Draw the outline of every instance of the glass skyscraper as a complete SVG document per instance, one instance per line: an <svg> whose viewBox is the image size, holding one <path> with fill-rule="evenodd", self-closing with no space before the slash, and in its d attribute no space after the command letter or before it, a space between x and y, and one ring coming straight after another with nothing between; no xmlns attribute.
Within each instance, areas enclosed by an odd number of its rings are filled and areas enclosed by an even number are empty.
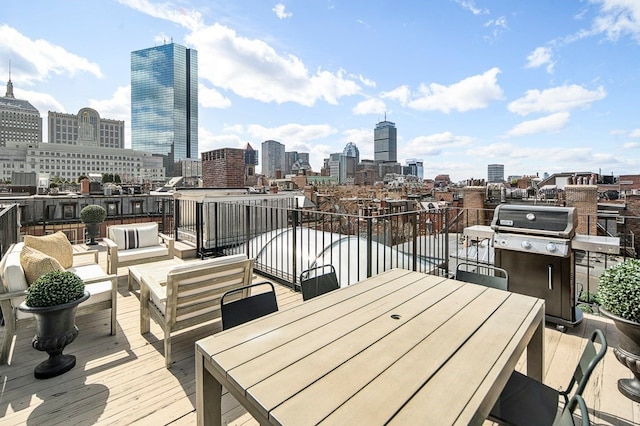
<svg viewBox="0 0 640 426"><path fill-rule="evenodd" d="M198 159L198 70L197 51L174 43L159 46L131 52L131 117L132 149L163 155L167 177L180 176L179 161L187 158Z"/></svg>

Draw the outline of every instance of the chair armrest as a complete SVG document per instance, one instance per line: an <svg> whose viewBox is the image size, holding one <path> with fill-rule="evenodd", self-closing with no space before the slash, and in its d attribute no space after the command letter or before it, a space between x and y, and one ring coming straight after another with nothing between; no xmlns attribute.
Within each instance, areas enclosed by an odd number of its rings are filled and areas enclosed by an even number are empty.
<svg viewBox="0 0 640 426"><path fill-rule="evenodd" d="M112 240L108 238L103 238L103 242L107 247L107 273L112 274L117 274L118 266L118 247L116 243Z"/></svg>
<svg viewBox="0 0 640 426"><path fill-rule="evenodd" d="M102 240L105 245L106 245L108 250L113 248L117 249L117 244L112 240L108 238L104 237Z"/></svg>
<svg viewBox="0 0 640 426"><path fill-rule="evenodd" d="M151 293L153 293L158 296L163 296L162 299L166 299L166 291L167 287L150 278L143 276L141 278L141 285L145 285Z"/></svg>
<svg viewBox="0 0 640 426"><path fill-rule="evenodd" d="M86 250L88 251L78 252L73 252L73 259L78 258L82 256L90 255L90 254L94 256L94 261L92 262L98 264L98 250Z"/></svg>
<svg viewBox="0 0 640 426"><path fill-rule="evenodd" d="M174 240L174 238L168 235L163 233L158 233L159 236L163 241L168 242L170 240Z"/></svg>
<svg viewBox="0 0 640 426"><path fill-rule="evenodd" d="M25 296L26 294L26 290L21 290L17 291L3 293L0 293L0 300L8 300L17 297Z"/></svg>
<svg viewBox="0 0 640 426"><path fill-rule="evenodd" d="M157 234L161 240L166 244L170 255L173 255L174 249L174 238L165 234L161 233Z"/></svg>

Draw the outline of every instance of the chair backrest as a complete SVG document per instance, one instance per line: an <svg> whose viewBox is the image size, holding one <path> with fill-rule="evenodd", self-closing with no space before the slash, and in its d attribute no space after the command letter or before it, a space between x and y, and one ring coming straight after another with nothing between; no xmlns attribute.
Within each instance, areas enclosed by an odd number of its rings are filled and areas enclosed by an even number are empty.
<svg viewBox="0 0 640 426"><path fill-rule="evenodd" d="M272 283L268 282L261 282L237 288L224 293L220 300L220 305L223 331L225 330L272 313L278 311L275 289ZM249 294L251 291L260 286L271 286L269 291L256 294ZM229 302L228 299L234 299Z"/></svg>
<svg viewBox="0 0 640 426"><path fill-rule="evenodd" d="M560 414L556 418L553 423L553 426L574 426L573 412L576 406L579 407L581 418L581 422L582 426L589 426L590 424L589 416L587 407L585 402L581 395L575 394L571 399L565 406Z"/></svg>
<svg viewBox="0 0 640 426"><path fill-rule="evenodd" d="M455 278L456 280L468 282L503 290L508 290L508 272L504 269L490 265L469 263L464 262L457 265L456 269ZM486 271L486 273L482 273L482 271Z"/></svg>
<svg viewBox="0 0 640 426"><path fill-rule="evenodd" d="M576 384L576 382L578 386L575 392L576 395L582 395L589 379L596 366L605 355L607 350L607 341L602 331L596 328L592 333L591 337L587 342L572 377L566 390L562 392L565 397L565 403L568 399L567 395ZM597 339L601 345L598 351L594 344Z"/></svg>
<svg viewBox="0 0 640 426"><path fill-rule="evenodd" d="M311 268L302 272L300 276L300 283L303 299L304 301L326 293L339 288L340 287L334 267L330 264Z"/></svg>

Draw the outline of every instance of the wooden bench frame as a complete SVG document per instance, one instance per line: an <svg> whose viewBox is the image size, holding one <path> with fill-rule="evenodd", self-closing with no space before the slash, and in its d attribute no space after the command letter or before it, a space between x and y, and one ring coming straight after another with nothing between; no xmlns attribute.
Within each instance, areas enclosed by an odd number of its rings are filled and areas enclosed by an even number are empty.
<svg viewBox="0 0 640 426"><path fill-rule="evenodd" d="M18 329L23 329L36 323L33 317L18 319L17 314L18 308L13 306L11 299L27 295L25 290L8 292L8 283L4 283L2 280L3 273L0 273L0 305L5 323L1 349L0 354L0 365L4 364L8 361L9 355L14 338ZM84 303L78 305L76 315L79 316L107 309L111 309L111 317L110 334L115 336L117 325L116 319L117 307L117 276L105 274L104 276L87 279L83 279L84 284L89 284L107 281L111 281L111 299L90 304ZM98 264L98 250L92 250L83 252L73 252L74 261L82 256L93 255L93 264ZM14 248L15 244L10 246L0 264L0 270L4 271L6 260L9 254ZM81 264L76 267L82 267Z"/></svg>
<svg viewBox="0 0 640 426"><path fill-rule="evenodd" d="M225 256L233 259L226 262L218 257L223 263L208 265L207 260L200 262L192 262L179 266L177 272L169 270L166 279L166 287L143 274L140 280L140 331L142 335L150 332L150 318L160 325L164 333L164 352L166 367L171 368L171 334L177 331L220 318L220 298L226 291L250 284L252 280L254 260L241 256ZM166 294L164 314L151 300L151 291L157 295ZM204 310L193 317L177 320L182 316Z"/></svg>

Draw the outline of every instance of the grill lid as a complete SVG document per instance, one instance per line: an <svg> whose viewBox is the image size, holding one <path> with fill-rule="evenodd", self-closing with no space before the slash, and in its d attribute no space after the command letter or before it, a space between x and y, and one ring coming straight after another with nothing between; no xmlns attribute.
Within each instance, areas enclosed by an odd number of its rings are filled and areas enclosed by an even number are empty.
<svg viewBox="0 0 640 426"><path fill-rule="evenodd" d="M529 234L571 239L574 235L578 222L578 217L575 207L566 207L501 204L495 208L494 215L491 228L495 231Z"/></svg>

